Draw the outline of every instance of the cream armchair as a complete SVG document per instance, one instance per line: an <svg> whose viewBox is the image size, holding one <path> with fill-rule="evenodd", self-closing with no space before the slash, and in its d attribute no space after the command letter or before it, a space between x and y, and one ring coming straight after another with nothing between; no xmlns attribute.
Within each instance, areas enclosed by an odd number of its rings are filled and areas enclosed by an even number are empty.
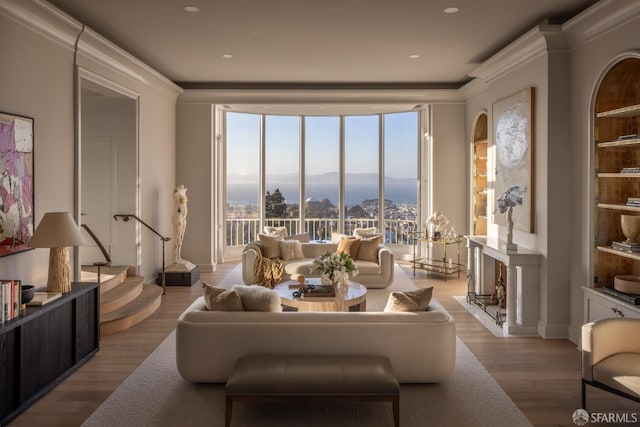
<svg viewBox="0 0 640 427"><path fill-rule="evenodd" d="M610 318L582 325L582 408L586 410L586 384L597 387L640 403L640 319Z"/></svg>

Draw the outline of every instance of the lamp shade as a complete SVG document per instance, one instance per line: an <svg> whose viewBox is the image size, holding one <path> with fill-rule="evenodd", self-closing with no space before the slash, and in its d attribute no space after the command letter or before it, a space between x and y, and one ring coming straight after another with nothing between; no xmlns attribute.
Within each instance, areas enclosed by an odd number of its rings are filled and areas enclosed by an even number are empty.
<svg viewBox="0 0 640 427"><path fill-rule="evenodd" d="M68 212L50 212L45 214L36 229L28 244L29 247L36 248L47 248L66 247L86 244L79 227Z"/></svg>

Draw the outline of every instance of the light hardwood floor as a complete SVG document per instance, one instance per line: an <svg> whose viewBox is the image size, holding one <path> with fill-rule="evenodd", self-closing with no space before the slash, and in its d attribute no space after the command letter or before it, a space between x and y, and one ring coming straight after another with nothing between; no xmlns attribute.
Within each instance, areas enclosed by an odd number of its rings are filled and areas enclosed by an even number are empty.
<svg viewBox="0 0 640 427"><path fill-rule="evenodd" d="M458 279L444 281L436 275L428 275L424 272L416 272L415 282L418 287L434 286L434 295L456 320L458 335L535 426L575 426L570 416L580 405L580 354L575 344L565 340L546 340L539 338L496 338L452 297L466 294L466 280ZM9 424L16 427L51 426L79 426L157 346L175 327L175 319L201 293L198 285L190 287L168 287L160 308L150 317L129 330L102 338L99 353L81 368ZM607 412L633 411L640 415L640 405L589 387L588 402L590 411ZM202 279L211 283L219 282L237 263L218 264L215 272L202 274ZM400 263L411 277L412 271L408 265Z"/></svg>

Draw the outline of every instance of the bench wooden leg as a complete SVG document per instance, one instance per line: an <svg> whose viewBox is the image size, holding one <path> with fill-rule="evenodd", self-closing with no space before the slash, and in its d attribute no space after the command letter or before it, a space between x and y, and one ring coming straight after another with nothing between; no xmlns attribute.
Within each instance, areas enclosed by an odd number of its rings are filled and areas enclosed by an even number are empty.
<svg viewBox="0 0 640 427"><path fill-rule="evenodd" d="M230 427L231 425L232 409L232 398L231 398L227 396L225 398L225 425L226 427Z"/></svg>

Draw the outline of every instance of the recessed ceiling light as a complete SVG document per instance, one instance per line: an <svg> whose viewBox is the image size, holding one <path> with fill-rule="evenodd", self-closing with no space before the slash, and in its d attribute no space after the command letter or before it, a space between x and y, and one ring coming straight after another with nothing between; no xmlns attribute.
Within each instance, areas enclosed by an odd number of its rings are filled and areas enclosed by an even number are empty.
<svg viewBox="0 0 640 427"><path fill-rule="evenodd" d="M420 55L416 54L409 55L409 58L412 59L416 59L420 58Z"/></svg>
<svg viewBox="0 0 640 427"><path fill-rule="evenodd" d="M224 59L229 59L233 58L233 55L231 54L223 54L220 56Z"/></svg>
<svg viewBox="0 0 640 427"><path fill-rule="evenodd" d="M447 8L446 8L442 11L446 14L453 14L459 12L460 9L457 7L449 7Z"/></svg>
<svg viewBox="0 0 640 427"><path fill-rule="evenodd" d="M198 7L189 5L185 5L187 6L184 6L183 10L186 12L192 13L196 13L200 11L200 10Z"/></svg>

